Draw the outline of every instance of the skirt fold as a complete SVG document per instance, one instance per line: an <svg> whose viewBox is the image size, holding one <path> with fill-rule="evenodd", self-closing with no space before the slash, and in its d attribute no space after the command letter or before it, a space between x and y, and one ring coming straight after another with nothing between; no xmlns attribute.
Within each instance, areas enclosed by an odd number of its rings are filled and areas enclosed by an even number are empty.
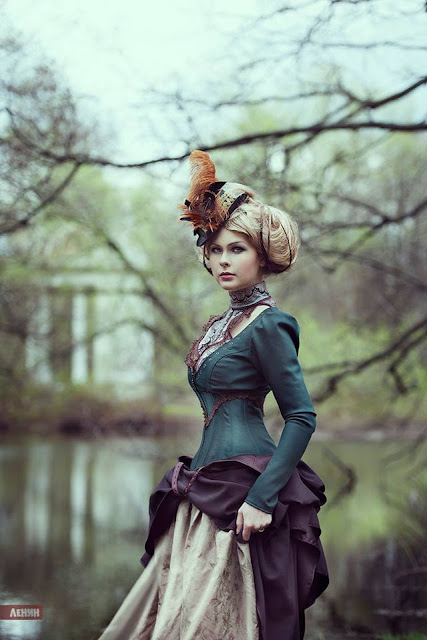
<svg viewBox="0 0 427 640"><path fill-rule="evenodd" d="M259 640L255 587L249 546L238 542L233 531L223 531L218 529L210 517L203 513L187 499L179 504L174 521L158 541L151 561L134 585L121 606L99 640L228 640Z"/></svg>
<svg viewBox="0 0 427 640"><path fill-rule="evenodd" d="M309 466L300 461L282 490L270 524L264 532L252 533L249 543L243 540L242 533L235 534L237 513L253 483L272 457L249 454L214 462L192 471L190 456L181 456L178 463L166 472L150 496L150 521L144 554L140 560L145 569L99 640L303 640L305 629L305 612L329 585L328 569L320 537L318 511L326 501L323 482Z"/></svg>

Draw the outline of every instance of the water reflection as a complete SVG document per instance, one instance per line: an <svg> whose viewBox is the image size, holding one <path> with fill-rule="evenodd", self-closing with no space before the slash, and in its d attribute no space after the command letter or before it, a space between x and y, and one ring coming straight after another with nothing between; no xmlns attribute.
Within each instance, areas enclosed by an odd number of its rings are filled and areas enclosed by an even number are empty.
<svg viewBox="0 0 427 640"><path fill-rule="evenodd" d="M41 638L45 640L96 639L143 569L139 563L148 524L148 501L151 491L166 469L174 464L178 455L195 451L197 444L190 439L116 438L87 441L76 439L4 438L0 453L0 509L2 538L1 603L43 604L44 621L0 622L0 638ZM427 631L425 603L426 587L426 446L422 442L415 448L407 443L341 443L313 441L304 459L326 483L328 500L320 514L322 537L331 577L330 587L307 613L307 640L343 638L349 630L364 637L380 637L379 630L399 632L411 630Z"/></svg>
<svg viewBox="0 0 427 640"><path fill-rule="evenodd" d="M322 537L330 570L331 584L317 604L308 613L313 628L322 629L326 639L334 631L344 638L350 632L360 633L360 637L382 637L381 631L396 633L421 632L420 638L427 638L427 582L426 578L427 558L427 488L426 443L422 441L417 446L402 441L391 443L327 443L316 449L311 447L304 459L320 473L328 488L328 502L322 510L320 520L323 532Z"/></svg>

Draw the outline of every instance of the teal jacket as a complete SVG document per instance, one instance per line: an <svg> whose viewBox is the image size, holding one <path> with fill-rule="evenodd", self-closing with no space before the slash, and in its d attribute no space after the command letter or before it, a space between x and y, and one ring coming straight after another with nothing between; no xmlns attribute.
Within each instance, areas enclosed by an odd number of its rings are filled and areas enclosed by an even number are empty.
<svg viewBox="0 0 427 640"><path fill-rule="evenodd" d="M298 359L299 341L299 324L293 316L274 307L270 307L262 312L237 335L219 347L205 359L197 372L188 366L188 381L200 400L205 419L205 425L200 446L191 463L191 470L216 461L242 454L271 455L269 463L251 487L245 500L249 504L267 513L272 513L277 503L279 490L285 486L306 448L316 425L316 414L306 386ZM272 390L286 424L277 447L266 429L263 419L263 403L266 396Z"/></svg>

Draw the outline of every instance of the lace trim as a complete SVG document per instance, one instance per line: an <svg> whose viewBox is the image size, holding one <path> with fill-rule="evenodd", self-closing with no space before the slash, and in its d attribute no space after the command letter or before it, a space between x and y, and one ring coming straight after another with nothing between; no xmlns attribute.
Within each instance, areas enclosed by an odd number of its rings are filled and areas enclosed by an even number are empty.
<svg viewBox="0 0 427 640"><path fill-rule="evenodd" d="M239 323L242 318L242 316L249 317L255 307L260 305L277 306L275 301L271 300L261 300L248 307L241 309L239 314L230 320L223 337L212 345L207 346L202 353L199 353L198 346L203 337L214 322L224 317L228 310L228 309L221 314L211 316L202 328L202 334L194 340L188 353L185 359L185 364L189 367L197 371L201 362L199 362L206 350L213 346L217 347L217 348L232 338L231 331L235 325Z"/></svg>
<svg viewBox="0 0 427 640"><path fill-rule="evenodd" d="M264 404L265 396L248 391L249 392L236 392L220 395L216 400L208 416L204 407L202 405L202 409L204 417L204 428L208 428L208 427L214 416L218 408L223 404L228 401L236 399L247 399L251 401L255 406L259 407L262 411L262 415L265 416L264 409Z"/></svg>
<svg viewBox="0 0 427 640"><path fill-rule="evenodd" d="M181 460L175 466L173 471L172 480L171 484L173 492L177 495L181 495L178 485L178 480L181 469L184 464ZM191 488L202 469L202 467L197 469L184 489L182 495L186 496Z"/></svg>
<svg viewBox="0 0 427 640"><path fill-rule="evenodd" d="M185 488L184 487L183 494L186 496L194 483L197 477L202 470L202 467L201 467L197 469L196 470Z"/></svg>
<svg viewBox="0 0 427 640"><path fill-rule="evenodd" d="M266 285L265 280L262 281L243 289L233 291L229 291L229 295L231 303L231 307L234 309L239 309L260 302L262 298L271 298Z"/></svg>
<svg viewBox="0 0 427 640"><path fill-rule="evenodd" d="M186 357L184 361L187 366L193 368L197 361L199 355L197 347L198 344L212 324L217 320L221 319L225 315L227 311L226 311L221 314L215 315L211 315L206 323L202 327L202 333L199 337L194 340Z"/></svg>

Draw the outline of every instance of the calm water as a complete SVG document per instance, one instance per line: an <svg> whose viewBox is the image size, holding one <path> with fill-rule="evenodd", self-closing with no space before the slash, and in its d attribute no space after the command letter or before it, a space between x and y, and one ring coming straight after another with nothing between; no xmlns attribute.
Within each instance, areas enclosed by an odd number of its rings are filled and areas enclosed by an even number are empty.
<svg viewBox="0 0 427 640"><path fill-rule="evenodd" d="M45 617L42 621L0 622L0 639L95 640L121 603L142 570L140 563L148 522L148 497L163 473L176 462L177 455L194 453L198 439L112 438L83 439L3 437L0 452L0 498L1 542L0 603L43 604ZM328 501L321 511L322 540L328 561L331 583L327 590L307 612L307 640L380 637L382 632L427 632L427 552L426 548L427 498L426 444L406 442L333 442L312 440L304 459L326 483Z"/></svg>

